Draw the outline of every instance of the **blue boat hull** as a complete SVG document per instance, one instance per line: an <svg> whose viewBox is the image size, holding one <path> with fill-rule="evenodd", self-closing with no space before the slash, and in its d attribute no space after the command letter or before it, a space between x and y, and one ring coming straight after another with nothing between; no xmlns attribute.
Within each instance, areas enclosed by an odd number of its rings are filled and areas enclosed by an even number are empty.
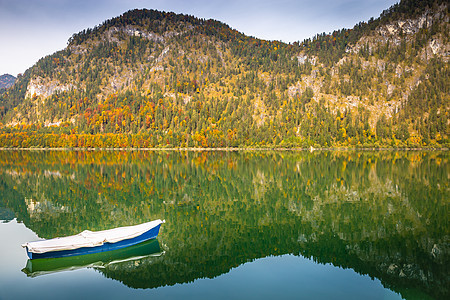
<svg viewBox="0 0 450 300"><path fill-rule="evenodd" d="M100 246L92 247L84 247L72 250L54 251L42 253L32 253L26 247L27 254L29 259L52 258L65 257L83 255L96 253L110 251L120 249L134 245L138 244L151 239L155 239L158 235L160 228L161 224L160 224L138 236L133 238L120 241L115 243L111 243L107 242Z"/></svg>

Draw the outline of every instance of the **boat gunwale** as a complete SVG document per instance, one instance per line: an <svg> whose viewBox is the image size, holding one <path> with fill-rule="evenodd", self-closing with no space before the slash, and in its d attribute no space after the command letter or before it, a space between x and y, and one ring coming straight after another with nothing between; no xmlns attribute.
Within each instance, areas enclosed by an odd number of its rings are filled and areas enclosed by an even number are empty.
<svg viewBox="0 0 450 300"><path fill-rule="evenodd" d="M30 251L26 244L22 245L26 250L29 259L49 258L53 258L73 256L89 254L110 251L119 249L127 247L138 244L151 239L154 239L158 236L161 224L166 222L159 219L160 223L150 228L146 231L139 235L130 238L126 238L115 242L104 242L103 244L94 246L83 246L71 249L61 250L48 251L40 253Z"/></svg>

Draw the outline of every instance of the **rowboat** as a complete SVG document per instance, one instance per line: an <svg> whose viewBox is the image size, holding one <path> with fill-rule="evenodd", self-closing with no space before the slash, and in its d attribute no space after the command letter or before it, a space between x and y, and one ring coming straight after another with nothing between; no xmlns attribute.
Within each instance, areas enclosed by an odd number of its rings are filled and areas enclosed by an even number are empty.
<svg viewBox="0 0 450 300"><path fill-rule="evenodd" d="M86 230L76 235L45 240L29 242L21 245L26 249L29 259L52 258L76 256L115 250L138 244L157 237L161 224L166 221L158 220L153 221L133 226L120 227L107 230L94 232Z"/></svg>
<svg viewBox="0 0 450 300"><path fill-rule="evenodd" d="M100 269L104 269L113 266L128 264L128 266L132 266L139 265L131 262L134 262L153 257L158 257L164 254L160 247L159 243L157 239L151 239L129 247L110 251L95 253L85 255L64 257L27 260L26 267L21 270L29 277L35 277L43 275L89 268Z"/></svg>

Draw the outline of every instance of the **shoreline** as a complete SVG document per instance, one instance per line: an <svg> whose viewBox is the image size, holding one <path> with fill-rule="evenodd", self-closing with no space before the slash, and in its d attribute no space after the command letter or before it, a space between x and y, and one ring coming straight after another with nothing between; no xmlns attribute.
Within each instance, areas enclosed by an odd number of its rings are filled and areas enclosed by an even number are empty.
<svg viewBox="0 0 450 300"><path fill-rule="evenodd" d="M89 147L74 147L52 148L38 147L24 148L0 147L0 151L191 151L195 152L218 151L229 152L252 151L289 151L296 152L307 151L311 152L318 151L449 151L448 147L435 148L417 147L413 148L409 147L396 148L388 147L367 147L363 148L355 147L327 147L315 148L311 147L309 148L295 148L273 147L264 148L246 147L235 147L204 148L186 147L175 147L165 148L161 147L145 148L135 148L129 147L111 148Z"/></svg>

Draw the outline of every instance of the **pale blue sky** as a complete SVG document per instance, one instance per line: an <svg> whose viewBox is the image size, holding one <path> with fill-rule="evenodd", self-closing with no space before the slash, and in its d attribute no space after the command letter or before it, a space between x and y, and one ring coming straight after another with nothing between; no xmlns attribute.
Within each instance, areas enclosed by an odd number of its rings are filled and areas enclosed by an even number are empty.
<svg viewBox="0 0 450 300"><path fill-rule="evenodd" d="M245 34L264 39L288 42L300 41L313 36L317 33L330 32L336 29L350 28L359 22L378 17L380 13L398 1L394 0L267 0L230 0L226 1L212 0L196 0L190 1L174 0L22 0L0 0L0 74L8 73L15 76L33 65L38 59L62 49L67 45L67 41L72 34L101 23L105 20L120 15L129 9L144 8L188 14L201 18L219 20Z"/></svg>

